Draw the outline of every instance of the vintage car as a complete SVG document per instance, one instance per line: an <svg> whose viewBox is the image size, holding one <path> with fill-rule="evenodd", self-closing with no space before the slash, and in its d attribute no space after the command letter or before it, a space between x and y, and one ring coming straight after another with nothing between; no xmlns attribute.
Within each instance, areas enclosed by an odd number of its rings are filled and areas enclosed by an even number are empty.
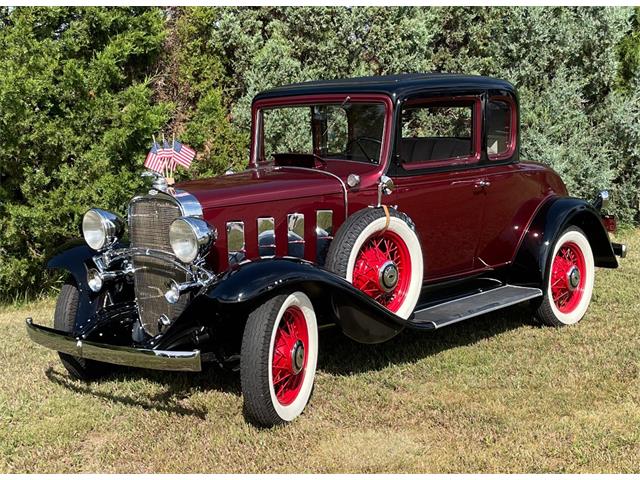
<svg viewBox="0 0 640 480"><path fill-rule="evenodd" d="M293 420L304 410L313 389L319 348L318 327L335 324L346 336L363 343L384 342L405 329L432 330L522 302L529 302L536 319L555 327L574 324L583 318L591 300L595 267L616 268L627 247L610 241L608 232L615 230L615 218L606 214L608 195L603 190L591 202L571 197L557 173L541 163L519 161L519 116L517 92L509 82L486 77L449 74L414 74L299 83L262 92L253 99L250 162L246 171L171 185L161 175L149 175L147 188L129 202L127 221L98 208L89 210L81 221L84 239L67 245L49 261L49 267L69 271L56 306L53 329L26 321L31 340L57 351L71 376L88 380L108 371L111 364L175 371L201 371L204 362L239 370L246 417L253 423L269 426Z"/></svg>

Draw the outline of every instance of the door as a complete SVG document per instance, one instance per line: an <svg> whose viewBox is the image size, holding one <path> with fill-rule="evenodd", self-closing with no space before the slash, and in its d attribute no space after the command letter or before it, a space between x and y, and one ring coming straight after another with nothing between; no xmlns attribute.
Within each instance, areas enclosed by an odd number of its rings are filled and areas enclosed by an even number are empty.
<svg viewBox="0 0 640 480"><path fill-rule="evenodd" d="M448 173L437 173L395 178L395 201L400 211L406 213L415 223L422 245L425 269L425 282L466 273L473 270L475 254L480 237L485 196L481 193L481 188L475 186L478 181L474 171L464 171L453 175Z"/></svg>
<svg viewBox="0 0 640 480"><path fill-rule="evenodd" d="M422 242L425 268L425 283L471 272L474 268L475 256L482 228L485 198L485 180L482 176L482 169L475 168L480 159L481 137L481 104L478 96L460 96L432 98L406 101L402 107L400 133L397 146L400 166L393 178L396 186L393 198L399 210L409 215L415 223Z"/></svg>

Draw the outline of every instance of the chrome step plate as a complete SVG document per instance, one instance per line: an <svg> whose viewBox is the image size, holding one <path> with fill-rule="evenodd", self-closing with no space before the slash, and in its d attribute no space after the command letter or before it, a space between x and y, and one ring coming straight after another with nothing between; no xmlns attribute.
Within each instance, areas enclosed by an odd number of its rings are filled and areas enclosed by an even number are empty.
<svg viewBox="0 0 640 480"><path fill-rule="evenodd" d="M413 312L414 316L407 324L411 327L425 329L435 329L500 309L542 296L543 292L539 289L509 285L499 287L446 302Z"/></svg>

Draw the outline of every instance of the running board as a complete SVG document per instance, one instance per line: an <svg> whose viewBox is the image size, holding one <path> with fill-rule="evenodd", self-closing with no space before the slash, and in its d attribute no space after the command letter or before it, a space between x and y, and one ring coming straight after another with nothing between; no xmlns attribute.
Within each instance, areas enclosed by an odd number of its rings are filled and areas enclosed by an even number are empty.
<svg viewBox="0 0 640 480"><path fill-rule="evenodd" d="M424 329L437 329L458 322L542 296L543 292L539 289L509 285L505 285L484 291L415 311L413 317L408 323L409 327Z"/></svg>

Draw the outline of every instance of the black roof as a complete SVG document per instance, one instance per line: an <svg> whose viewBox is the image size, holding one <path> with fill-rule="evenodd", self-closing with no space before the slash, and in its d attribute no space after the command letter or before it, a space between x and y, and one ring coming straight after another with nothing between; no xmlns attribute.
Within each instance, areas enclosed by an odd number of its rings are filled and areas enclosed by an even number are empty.
<svg viewBox="0 0 640 480"><path fill-rule="evenodd" d="M428 92L439 91L446 93L447 91L500 90L507 91L515 94L515 89L512 84L504 80L489 77L444 73L415 73L383 76L373 76L331 80L311 81L286 85L267 90L257 94L254 100L284 96L326 93L383 93L398 98L424 91Z"/></svg>

